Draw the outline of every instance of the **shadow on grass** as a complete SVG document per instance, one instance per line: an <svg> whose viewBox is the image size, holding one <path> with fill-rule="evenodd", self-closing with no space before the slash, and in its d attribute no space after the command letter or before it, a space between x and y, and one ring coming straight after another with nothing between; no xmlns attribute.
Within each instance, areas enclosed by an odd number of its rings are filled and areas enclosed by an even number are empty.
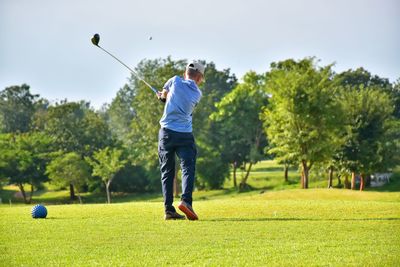
<svg viewBox="0 0 400 267"><path fill-rule="evenodd" d="M76 218L71 218L59 217L55 217L51 216L53 217L39 218L34 220L40 220L38 221L43 220L64 220L71 219L69 220L74 219Z"/></svg>
<svg viewBox="0 0 400 267"><path fill-rule="evenodd" d="M307 218L275 218L272 217L268 218L223 218L205 219L200 221L217 222L252 222L271 221L400 221L400 218L347 218L343 219L333 218L329 219Z"/></svg>

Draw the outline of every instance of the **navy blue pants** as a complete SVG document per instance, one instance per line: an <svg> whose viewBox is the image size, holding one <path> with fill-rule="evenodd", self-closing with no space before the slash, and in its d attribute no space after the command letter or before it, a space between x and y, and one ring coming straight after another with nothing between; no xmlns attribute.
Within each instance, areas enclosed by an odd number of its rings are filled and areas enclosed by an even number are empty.
<svg viewBox="0 0 400 267"><path fill-rule="evenodd" d="M175 172L175 155L177 155L180 160L180 164L182 172L182 192L181 199L186 202L192 205L192 193L194 188L195 170L197 151L193 134L191 133L186 133L176 132L162 127L159 132L159 142L158 151L161 175L162 190L164 199L165 211L175 211L173 204L173 183Z"/></svg>

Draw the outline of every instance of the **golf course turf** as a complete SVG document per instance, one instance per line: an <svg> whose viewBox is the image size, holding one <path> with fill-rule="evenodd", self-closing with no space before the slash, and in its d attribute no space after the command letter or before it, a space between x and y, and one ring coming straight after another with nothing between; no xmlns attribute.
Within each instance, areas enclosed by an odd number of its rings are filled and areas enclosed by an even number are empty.
<svg viewBox="0 0 400 267"><path fill-rule="evenodd" d="M31 205L0 205L0 266L164 266L168 265L219 266L328 266L397 266L400 262L400 194L396 192L363 192L340 189L312 189L306 190L296 189L193 202L194 208L199 216L199 221L164 221L162 203L145 201L113 204L55 205L47 205L48 215L46 219L32 219L30 213Z"/></svg>

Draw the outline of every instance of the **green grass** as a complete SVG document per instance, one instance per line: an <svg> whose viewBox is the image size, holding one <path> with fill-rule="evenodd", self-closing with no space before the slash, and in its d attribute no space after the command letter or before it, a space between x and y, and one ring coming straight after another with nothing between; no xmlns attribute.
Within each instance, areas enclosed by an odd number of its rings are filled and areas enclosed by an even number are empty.
<svg viewBox="0 0 400 267"><path fill-rule="evenodd" d="M31 219L30 214L30 206L19 205L10 207L6 205L0 206L0 266L7 266L181 266L185 265L200 266L356 266L398 266L400 261L400 194L396 192L366 192L332 189L317 189L303 190L297 189L253 194L239 194L232 197L218 198L202 201L195 201L194 206L200 217L200 221L163 221L162 203L158 201L142 201L116 204L48 205L48 219Z"/></svg>

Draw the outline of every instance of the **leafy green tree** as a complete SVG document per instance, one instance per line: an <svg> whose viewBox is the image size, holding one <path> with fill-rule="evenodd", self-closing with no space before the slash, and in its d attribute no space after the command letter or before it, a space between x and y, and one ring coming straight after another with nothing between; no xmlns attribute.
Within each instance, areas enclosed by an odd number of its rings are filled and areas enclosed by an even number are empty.
<svg viewBox="0 0 400 267"><path fill-rule="evenodd" d="M116 174L126 165L127 161L122 158L123 151L119 149L115 148L106 147L97 151L93 153L93 160L89 157L85 158L88 163L92 166L93 170L92 172L93 176L97 176L101 178L105 185L107 194L107 199L108 203L111 203L110 185L114 179Z"/></svg>
<svg viewBox="0 0 400 267"><path fill-rule="evenodd" d="M362 67L355 70L350 69L350 70L342 72L336 75L334 79L335 83L348 88L356 85L360 87L378 87L382 89L380 90L386 91L390 91L391 85L388 79L380 77L376 75L373 75Z"/></svg>
<svg viewBox="0 0 400 267"><path fill-rule="evenodd" d="M14 133L19 132L21 133L29 131L30 129L32 117L35 111L35 103L38 99L39 95L35 95L30 93L30 88L27 84L23 84L20 86L14 86L8 87L1 91L0 92L0 122L2 122L0 125L0 132L7 133Z"/></svg>
<svg viewBox="0 0 400 267"><path fill-rule="evenodd" d="M386 79L370 73L362 68L354 70L349 70L341 73L335 76L334 82L343 87L344 96L351 90L350 97L353 102L349 103L349 99L343 99L344 104L343 107L347 122L346 145L338 153L336 162L342 172L347 177L347 173L352 173L352 181L351 186L354 190L355 184L356 171L368 172L367 168L361 167L366 164L370 166L369 171L387 171L398 162L396 154L398 149L399 129L397 122L400 117L400 90L397 83L393 85ZM359 131L368 132L371 145L367 144L365 148L359 148L362 142L359 139L366 134L360 134ZM389 116L383 121L369 122L371 117L381 117ZM378 102L382 107L381 114L377 114L374 110ZM365 162L361 163L359 153L362 149ZM390 114L383 115L389 107L392 111L393 118ZM375 96L378 100L368 99ZM371 123L375 124L367 127L365 125ZM374 147L379 150L373 152Z"/></svg>
<svg viewBox="0 0 400 267"><path fill-rule="evenodd" d="M19 188L24 199L25 203L30 203L35 187L37 188L43 182L49 180L45 173L45 167L49 160L49 154L51 153L52 147L51 139L43 133L24 133L22 134L0 134L0 176L8 178L8 183L12 184L16 184ZM26 184L30 185L30 194L28 198L24 187Z"/></svg>
<svg viewBox="0 0 400 267"><path fill-rule="evenodd" d="M53 138L54 142L54 149L65 153L74 152L78 154L83 158L85 156L91 156L93 152L106 146L112 144L111 134L107 124L100 115L90 109L89 103L83 102L68 102L64 101L53 106L50 106L48 109L45 127L45 132ZM75 199L74 187L71 183L70 188L70 193L71 199Z"/></svg>
<svg viewBox="0 0 400 267"><path fill-rule="evenodd" d="M78 197L81 204L82 202L78 188L84 185L90 176L90 167L82 157L78 153L74 152L68 152L70 153L63 154L59 156L54 159L47 165L46 172L49 177L54 184L61 186L67 186L71 185L74 187L74 191L78 191Z"/></svg>
<svg viewBox="0 0 400 267"><path fill-rule="evenodd" d="M400 78L393 86L387 78L382 78L377 75L373 75L368 71L361 67L355 70L350 69L350 70L337 74L334 79L335 83L348 89L349 90L361 90L364 88L374 88L380 91L382 91L388 94L392 100L394 105L393 115L398 118L400 118Z"/></svg>
<svg viewBox="0 0 400 267"><path fill-rule="evenodd" d="M323 162L330 158L333 150L337 144L333 141L338 134L338 118L340 118L340 110L335 99L336 94L335 86L332 82L333 73L330 65L319 68L313 58L307 58L299 61L289 60L271 64L271 71L267 74L266 91L272 94L268 108L264 112L263 118L266 124L266 132L272 145L268 153L274 153L280 161L287 155L298 160L302 168L302 188L308 188L309 171L315 163Z"/></svg>
<svg viewBox="0 0 400 267"><path fill-rule="evenodd" d="M111 141L109 130L105 121L90 108L89 103L83 102L62 102L53 106L49 107L48 111L47 120L45 131L54 138L56 149L66 152L76 152L82 155L89 156L96 150L104 147L110 143Z"/></svg>
<svg viewBox="0 0 400 267"><path fill-rule="evenodd" d="M54 138L56 147L56 149L61 151L68 152L76 151L79 153L84 150L84 145L82 141L84 134L84 130L83 125L85 109L89 107L84 103L74 103L62 102L56 105L49 108L47 122L46 126L45 131Z"/></svg>
<svg viewBox="0 0 400 267"><path fill-rule="evenodd" d="M355 189L355 174L361 174L361 190L363 189L364 183L363 179L365 175L389 166L390 162L394 165L393 159L388 157L394 155L399 148L398 129L398 123L393 118L393 104L388 93L372 88L365 88L361 86L361 88L348 88L342 92L340 96L346 118L345 123L348 130L345 139L345 143L339 156L342 165L348 171L352 173L352 179L351 188Z"/></svg>
<svg viewBox="0 0 400 267"><path fill-rule="evenodd" d="M225 160L232 164L234 176L234 183L236 176L236 167L243 164L248 166L246 173L240 184L241 190L247 186L247 181L252 165L258 162L262 157L263 149L266 145L266 137L263 128L263 123L259 116L262 110L268 103L268 97L264 90L264 86L265 79L262 75L258 75L254 72L249 72L243 77L243 82L238 85L229 93L224 96L220 102L216 104L217 111L212 114L211 118L219 123L217 129L219 129L219 138L222 149L222 154Z"/></svg>

